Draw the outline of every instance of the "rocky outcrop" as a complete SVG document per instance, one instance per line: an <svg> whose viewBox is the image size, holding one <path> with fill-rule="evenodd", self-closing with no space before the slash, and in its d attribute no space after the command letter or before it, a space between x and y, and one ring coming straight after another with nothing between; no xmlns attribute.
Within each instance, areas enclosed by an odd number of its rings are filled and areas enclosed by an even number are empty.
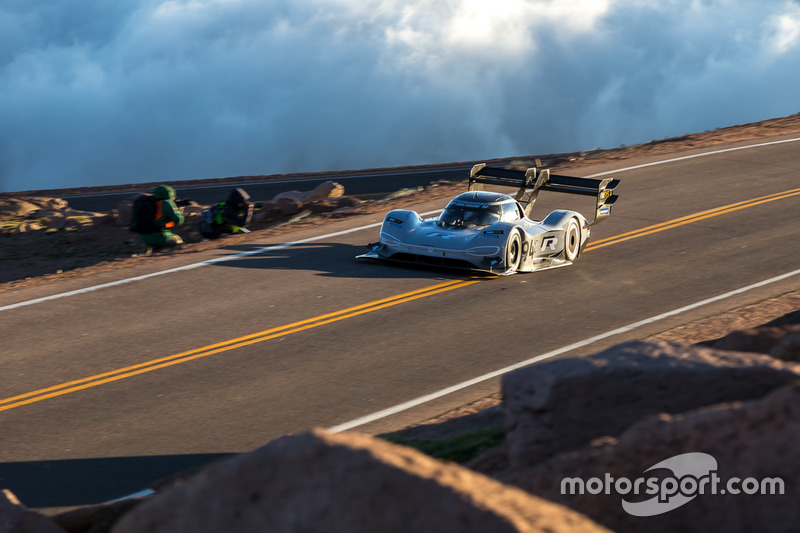
<svg viewBox="0 0 800 533"><path fill-rule="evenodd" d="M282 199L290 198L296 201L303 205L330 198L340 197L344 196L345 188L339 183L331 181L326 181L310 191L287 191L280 193L273 198L273 202L278 202Z"/></svg>
<svg viewBox="0 0 800 533"><path fill-rule="evenodd" d="M383 532L476 532L597 532L605 530L584 517L565 508L504 485L452 463L438 461L411 449L360 434L335 434L316 430L302 435L283 437L253 452L214 464L186 482L139 506L123 517L113 529L113 533L213 533L224 531L268 531Z"/></svg>
<svg viewBox="0 0 800 533"><path fill-rule="evenodd" d="M718 403L758 398L791 381L800 379L800 365L783 362L762 354L735 352L672 343L635 341L618 345L600 353L581 358L566 358L521 369L504 376L502 381L506 418L508 462L513 467L536 464L558 453L579 449L597 437L617 435L645 416L660 413L678 413Z"/></svg>
<svg viewBox="0 0 800 533"><path fill-rule="evenodd" d="M582 513L617 532L725 531L730 533L797 531L800 524L800 405L800 385L790 385L758 400L728 403L682 414L646 417L615 439L570 453L560 455L533 467L509 472L499 477L503 481ZM627 482L645 478L659 479L656 487L664 489L665 501L658 503L659 493L646 494L647 482L640 483L638 496ZM676 493L663 473L680 481L686 494ZM679 475L680 460L688 464L687 457L696 461L688 467L691 478ZM606 485L599 493L591 494L587 488L591 479L599 480L595 487ZM663 469L647 470L676 456L682 456ZM712 457L698 457L698 452ZM584 484L572 482L579 478Z"/></svg>
<svg viewBox="0 0 800 533"><path fill-rule="evenodd" d="M17 223L5 230L2 234L11 235L47 230L57 231L72 228L94 227L106 224L114 224L118 227L127 230L130 224L133 203L140 193L136 193L129 196L120 201L115 209L107 213L97 213L80 211L70 208L66 200L58 198L34 197L12 197L0 198L0 215L16 219ZM347 209L362 204L360 199L344 196L344 186L332 181L326 181L310 191L289 191L276 195L273 201L260 202L261 206L255 213L252 221L254 226L268 227L278 223L286 223L289 219L306 210L313 214L341 211L342 216L346 215ZM182 236L185 242L196 242L202 240L199 228L200 214L208 207L190 200L186 205L181 206L186 221L174 231Z"/></svg>
<svg viewBox="0 0 800 533"><path fill-rule="evenodd" d="M5 216L18 216L23 217L39 211L59 211L67 208L67 201L59 198L39 197L13 197L0 199L0 215Z"/></svg>
<svg viewBox="0 0 800 533"><path fill-rule="evenodd" d="M80 507L60 513L53 518L53 522L68 533L108 533L119 518L142 502L142 498L128 498L105 503Z"/></svg>
<svg viewBox="0 0 800 533"><path fill-rule="evenodd" d="M12 235L43 230L61 230L72 227L94 226L107 222L108 218L107 214L81 211L69 208L67 201L59 198L35 197L24 197L18 198L11 197L0 199L0 216L16 219L20 222L4 232Z"/></svg>
<svg viewBox="0 0 800 533"><path fill-rule="evenodd" d="M29 509L22 504L10 490L0 490L0 533L65 533L65 530L60 527L47 517Z"/></svg>
<svg viewBox="0 0 800 533"><path fill-rule="evenodd" d="M786 361L800 361L800 324L784 324L780 325L767 325L733 332L719 339L702 344L721 350L736 350L761 353Z"/></svg>

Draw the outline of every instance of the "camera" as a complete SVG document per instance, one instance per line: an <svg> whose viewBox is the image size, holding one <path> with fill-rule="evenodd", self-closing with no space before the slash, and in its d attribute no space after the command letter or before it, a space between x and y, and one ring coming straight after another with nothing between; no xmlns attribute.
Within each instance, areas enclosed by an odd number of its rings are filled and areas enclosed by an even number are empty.
<svg viewBox="0 0 800 533"><path fill-rule="evenodd" d="M180 207L184 207L192 204L193 200L191 199L176 199L175 202L176 206Z"/></svg>

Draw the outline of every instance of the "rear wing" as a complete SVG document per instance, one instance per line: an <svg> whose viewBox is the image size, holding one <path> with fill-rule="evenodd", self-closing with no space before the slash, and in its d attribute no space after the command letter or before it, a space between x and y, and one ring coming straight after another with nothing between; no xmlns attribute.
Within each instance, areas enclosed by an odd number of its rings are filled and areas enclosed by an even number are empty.
<svg viewBox="0 0 800 533"><path fill-rule="evenodd" d="M613 193L621 181L614 178L596 179L567 176L550 173L550 169L538 170L534 167L524 171L493 167L487 167L484 162L473 166L470 172L469 185L468 191L484 190L484 184L509 187L518 189L515 198L525 207L525 213L529 216L538 194L542 190L592 196L597 198L595 215L592 226L610 216L611 207L619 197Z"/></svg>

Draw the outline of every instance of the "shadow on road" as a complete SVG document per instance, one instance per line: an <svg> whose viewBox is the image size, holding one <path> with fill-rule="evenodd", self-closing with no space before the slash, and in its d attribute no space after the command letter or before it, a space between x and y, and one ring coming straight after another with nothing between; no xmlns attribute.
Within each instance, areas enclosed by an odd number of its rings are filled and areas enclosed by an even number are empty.
<svg viewBox="0 0 800 533"><path fill-rule="evenodd" d="M10 489L24 505L30 508L53 508L78 506L98 503L126 496L148 488L151 484L180 472L227 457L232 454L191 454L187 455L172 455L121 457L0 463L0 487Z"/></svg>
<svg viewBox="0 0 800 533"><path fill-rule="evenodd" d="M214 266L240 268L282 270L301 270L314 272L322 276L342 278L384 278L388 279L399 278L425 278L445 276L456 279L470 276L475 274L467 271L420 265L393 263L355 258L369 250L365 245L352 245L340 243L314 243L312 244L300 244L274 250L265 251L234 260L219 262ZM225 247L224 250L240 253L255 252L268 246L243 244Z"/></svg>

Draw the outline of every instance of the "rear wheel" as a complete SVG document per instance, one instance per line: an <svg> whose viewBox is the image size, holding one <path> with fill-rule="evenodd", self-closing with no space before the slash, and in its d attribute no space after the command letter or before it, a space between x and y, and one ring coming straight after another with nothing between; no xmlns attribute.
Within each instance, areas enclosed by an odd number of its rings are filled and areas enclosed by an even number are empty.
<svg viewBox="0 0 800 533"><path fill-rule="evenodd" d="M522 254L522 244L520 235L518 231L514 230L507 241L505 257L506 271L516 271L520 265Z"/></svg>
<svg viewBox="0 0 800 533"><path fill-rule="evenodd" d="M568 223L565 233L564 256L566 260L571 262L576 260L580 254L581 244L581 231L579 222L576 218L572 218Z"/></svg>

